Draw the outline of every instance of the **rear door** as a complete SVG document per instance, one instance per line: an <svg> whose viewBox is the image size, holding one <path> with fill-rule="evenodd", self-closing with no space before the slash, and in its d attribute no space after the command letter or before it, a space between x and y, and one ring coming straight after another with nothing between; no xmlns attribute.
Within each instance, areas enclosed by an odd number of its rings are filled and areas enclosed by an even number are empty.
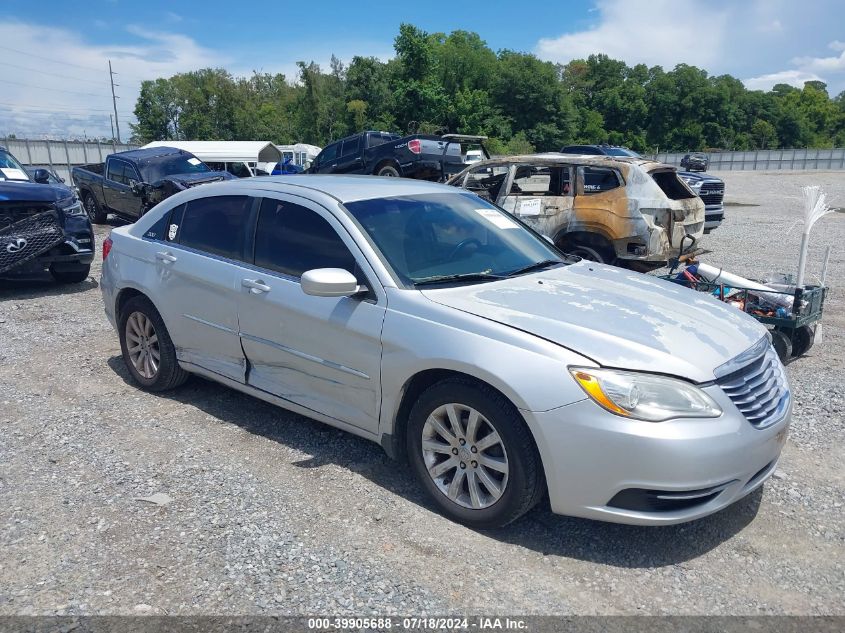
<svg viewBox="0 0 845 633"><path fill-rule="evenodd" d="M577 188L574 203L574 214L571 226L572 230L591 230L600 233L611 240L627 237L631 232L625 182L620 172L613 168L601 166L579 166L577 172Z"/></svg>
<svg viewBox="0 0 845 633"><path fill-rule="evenodd" d="M387 302L382 290L371 283L376 277L346 231L325 208L302 197L278 194L262 201L255 234L254 269L240 280L239 308L242 345L250 364L248 384L309 409L373 433L377 433L380 404L381 332ZM373 291L368 295L336 298L308 296L300 288L301 273L316 268L344 268L354 274Z"/></svg>
<svg viewBox="0 0 845 633"><path fill-rule="evenodd" d="M104 185L103 189L105 204L112 210L122 214L123 202L126 194L129 190L125 173L126 162L119 159L107 158L104 173Z"/></svg>
<svg viewBox="0 0 845 633"><path fill-rule="evenodd" d="M249 225L255 199L248 196L216 196L196 199L178 207L171 213L164 241L155 252L159 293L156 303L166 323L177 350L177 358L239 382L244 382L245 362L239 340L237 303L240 295L244 255L251 242Z"/></svg>

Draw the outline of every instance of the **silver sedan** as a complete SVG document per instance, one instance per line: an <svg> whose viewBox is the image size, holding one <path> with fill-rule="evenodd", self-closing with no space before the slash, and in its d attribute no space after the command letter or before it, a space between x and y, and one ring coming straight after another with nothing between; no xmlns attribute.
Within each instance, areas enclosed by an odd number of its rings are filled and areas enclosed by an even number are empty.
<svg viewBox="0 0 845 633"><path fill-rule="evenodd" d="M722 509L761 485L775 469L790 421L791 398L784 370L769 344L766 330L751 318L708 297L655 278L566 256L510 214L466 191L422 181L344 176L282 176L211 184L171 196L132 225L114 229L104 245L102 289L106 314L118 332L125 363L138 386L154 391L176 388L193 373L380 443L391 456L405 459L438 508L454 519L474 527L501 526L519 517L547 495L554 512L622 523L665 524L691 520Z"/></svg>

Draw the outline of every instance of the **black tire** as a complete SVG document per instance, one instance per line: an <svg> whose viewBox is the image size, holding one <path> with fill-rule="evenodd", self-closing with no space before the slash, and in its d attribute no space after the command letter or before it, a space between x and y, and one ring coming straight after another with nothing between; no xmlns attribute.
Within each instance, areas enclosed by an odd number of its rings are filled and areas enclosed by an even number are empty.
<svg viewBox="0 0 845 633"><path fill-rule="evenodd" d="M399 168L392 164L383 164L378 167L374 175L389 177L401 177L401 173Z"/></svg>
<svg viewBox="0 0 845 633"><path fill-rule="evenodd" d="M409 461L416 477L441 511L451 519L473 528L484 529L501 527L517 519L538 503L546 490L541 461L530 431L514 405L497 391L486 385L459 378L452 378L439 382L423 392L412 408L407 427L406 445ZM449 498L437 485L429 474L423 451L423 433L427 419L439 408L452 402L474 409L482 415L499 435L506 453L508 472L506 483L500 497L489 506L479 509L465 507Z"/></svg>
<svg viewBox="0 0 845 633"><path fill-rule="evenodd" d="M175 388L184 383L188 378L190 374L182 369L178 364L175 348L163 321L159 313L149 299L143 296L136 296L127 301L122 309L118 320L121 349L124 361L134 381L142 388L149 391L158 392ZM156 343L158 348L159 360L157 369L152 376L148 377L141 374L131 359L127 339L127 323L131 316L138 312L150 321L157 339Z"/></svg>
<svg viewBox="0 0 845 633"><path fill-rule="evenodd" d="M782 363L786 363L791 357L793 353L793 345L791 337L783 332L778 330L771 330L772 344Z"/></svg>
<svg viewBox="0 0 845 633"><path fill-rule="evenodd" d="M575 240L564 240L557 246L566 253L578 256L585 260L597 262L597 263L612 264L616 260L615 255L610 247L602 246L595 244L589 244Z"/></svg>
<svg viewBox="0 0 845 633"><path fill-rule="evenodd" d="M92 224L104 224L107 220L107 213L102 210L94 195L87 191L83 196L83 205L87 215Z"/></svg>
<svg viewBox="0 0 845 633"><path fill-rule="evenodd" d="M90 264L82 269L74 271L60 271L51 266L49 270L50 273L56 282L63 284L67 284L80 283L88 279L90 272Z"/></svg>
<svg viewBox="0 0 845 633"><path fill-rule="evenodd" d="M814 345L815 328L810 326L805 325L796 329L792 337L792 357L798 357L806 353Z"/></svg>

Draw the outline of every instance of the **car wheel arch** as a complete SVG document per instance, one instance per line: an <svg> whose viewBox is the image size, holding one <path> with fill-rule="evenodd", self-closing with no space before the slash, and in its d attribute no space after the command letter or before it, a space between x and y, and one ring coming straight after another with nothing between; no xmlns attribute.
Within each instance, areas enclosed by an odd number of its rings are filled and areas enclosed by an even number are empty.
<svg viewBox="0 0 845 633"><path fill-rule="evenodd" d="M406 461L406 431L409 418L412 408L421 395L428 389L438 383L451 379L456 379L469 384L487 387L496 391L512 404L518 410L525 407L525 403L521 403L491 381L457 369L436 368L422 370L407 379L401 390L401 396L390 419L391 427L383 434L381 444L391 458L401 461ZM526 424L533 435L533 431L523 418Z"/></svg>

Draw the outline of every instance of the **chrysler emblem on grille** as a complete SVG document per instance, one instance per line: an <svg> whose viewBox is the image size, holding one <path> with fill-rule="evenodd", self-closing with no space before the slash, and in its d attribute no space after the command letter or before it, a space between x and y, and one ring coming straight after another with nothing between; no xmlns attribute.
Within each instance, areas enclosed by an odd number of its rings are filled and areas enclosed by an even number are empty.
<svg viewBox="0 0 845 633"><path fill-rule="evenodd" d="M9 253L16 253L24 249L27 244L27 240L23 238L17 238L8 243L5 250Z"/></svg>

